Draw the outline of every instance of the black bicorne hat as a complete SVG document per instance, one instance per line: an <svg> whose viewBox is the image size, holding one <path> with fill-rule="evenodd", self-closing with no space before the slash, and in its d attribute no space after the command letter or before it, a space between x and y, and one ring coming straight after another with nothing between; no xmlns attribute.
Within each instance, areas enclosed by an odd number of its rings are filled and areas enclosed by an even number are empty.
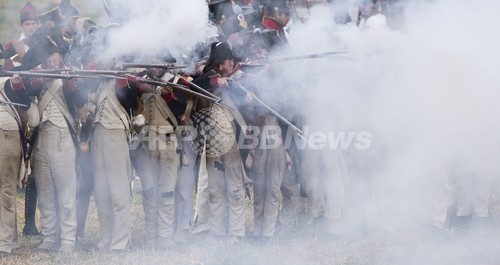
<svg viewBox="0 0 500 265"><path fill-rule="evenodd" d="M68 51L68 44L64 41L61 29L56 26L55 28L49 29L45 27L40 28L30 37L29 42L30 49L26 53L22 61L22 65L27 69L31 69L43 63L51 54L56 53L60 53L64 57Z"/></svg>
<svg viewBox="0 0 500 265"><path fill-rule="evenodd" d="M290 13L290 10L287 4L284 0L264 0L263 6L264 4L264 9L267 10L268 14L274 14L274 10L277 8L280 13Z"/></svg>
<svg viewBox="0 0 500 265"><path fill-rule="evenodd" d="M203 73L207 73L209 71L213 69L218 65L223 62L227 59L235 59L235 57L232 50L230 45L226 42L214 42L216 43L212 43L211 48L210 54L205 66L203 69Z"/></svg>

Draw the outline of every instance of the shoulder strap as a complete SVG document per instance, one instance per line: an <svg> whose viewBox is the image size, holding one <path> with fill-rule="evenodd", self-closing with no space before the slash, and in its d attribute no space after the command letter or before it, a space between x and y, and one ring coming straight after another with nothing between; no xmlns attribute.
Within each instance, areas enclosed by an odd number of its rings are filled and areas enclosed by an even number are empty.
<svg viewBox="0 0 500 265"><path fill-rule="evenodd" d="M176 118L163 98L157 93L153 93L155 103L158 108L165 119L167 119L171 121L173 125L177 127L178 125L177 119Z"/></svg>
<svg viewBox="0 0 500 265"><path fill-rule="evenodd" d="M102 85L101 83L101 90L105 90L99 94L99 98L97 103L98 109L106 97L107 99L108 97L110 104L111 102L111 107L113 111L120 119L125 127L126 131L130 132L131 125L130 124L130 119L126 111L117 100L116 95L112 95L109 90L111 90L106 86L109 84ZM103 81L106 82L111 82L109 81Z"/></svg>
<svg viewBox="0 0 500 265"><path fill-rule="evenodd" d="M74 131L76 127L75 124L73 117L69 111L68 106L66 102L62 93L61 89L63 85L61 80L59 79L53 82L48 88L48 92L52 94L52 99L53 97L54 101L63 115L66 119L67 123L68 123Z"/></svg>

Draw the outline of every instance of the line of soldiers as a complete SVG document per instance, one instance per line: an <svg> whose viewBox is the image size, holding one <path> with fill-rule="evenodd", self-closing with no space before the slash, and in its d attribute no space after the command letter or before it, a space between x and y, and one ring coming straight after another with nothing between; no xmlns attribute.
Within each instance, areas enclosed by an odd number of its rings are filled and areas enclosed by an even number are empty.
<svg viewBox="0 0 500 265"><path fill-rule="evenodd" d="M249 73L260 67L249 67L245 62L265 62L268 53L287 45L286 36L292 13L285 1L210 1L211 20L218 28L219 34L209 46L209 56L193 72L171 66L177 62L168 52L151 55L145 65L141 58L128 57L103 59L109 35L121 28L119 23L101 27L89 18L81 17L68 0L64 0L37 11L29 2L21 11L22 36L1 52L6 61L2 70L0 116L1 173L0 252L3 256L11 252L16 236L15 206L16 182L22 161L32 165L32 178L27 179L26 202L34 202L31 191L36 189L40 214L42 240L37 250L73 253L77 241L83 241L90 196L94 194L100 226L98 250L119 252L128 251L131 246L131 184L134 170L141 179L145 226L144 249L166 250L177 244L188 242L192 234L209 233L208 240L226 240L233 244L246 239L246 195L253 195L254 239L263 242L292 233L296 226L300 202L300 187L308 200L308 209L314 224L322 227L326 233L335 234L344 213L344 179L346 168L343 157L337 150L320 152L306 148L297 133L274 109L282 110L297 125L307 125L305 114L287 108L283 95L262 85ZM37 234L32 210L26 214L25 235ZM116 2L105 1L112 22L122 22L124 15L111 13ZM266 101L276 103L272 108L260 101L265 97ZM294 144L285 146L285 139L292 139ZM131 71L140 65L141 71Z"/></svg>
<svg viewBox="0 0 500 265"><path fill-rule="evenodd" d="M244 73L240 61L250 59L256 62L266 59L267 51L286 44L284 28L290 19L290 11L284 1L266 2L261 23L249 17L256 16L249 5L240 10L234 8L227 14L227 6L236 7L235 3L221 1L209 3L214 22L221 30L217 40L210 45L209 57L198 70L190 73L165 67L147 67L142 71L126 75L79 78L70 74L75 71L128 70L125 63L134 61L129 58L100 59L99 55L109 33L120 27L117 23L100 28L91 19L80 17L67 0L39 10L29 3L21 10L22 33L20 40L6 46L1 53L6 62L2 70L2 103L0 107L2 136L2 194L9 194L2 199L0 250L3 256L10 253L16 239L15 208L16 181L22 159L32 170L26 189L27 209L33 208L32 191L36 189L40 216L42 241L36 250L73 253L77 241L84 240L84 229L91 194L94 193L100 227L98 249L105 251L127 251L131 245L131 183L134 170L141 179L145 224L144 249L166 250L180 242L187 242L191 234L209 232L210 238L218 240L226 237L235 244L245 238L245 191L253 187L255 229L252 235L259 240L268 240L275 235L283 178L287 165L291 167L291 157L284 151L280 121L265 108L255 103L259 95L271 96L259 86L252 76ZM287 197L294 201L282 221L292 225L298 210L298 183L292 180ZM147 63L151 65L171 64L177 62L168 54L152 55ZM38 234L34 221L34 211L26 212L25 236ZM274 149L253 148L253 143L273 141ZM203 93L205 97L173 89L176 85ZM179 129L187 124L199 129L198 134ZM192 193L195 186L197 191L194 218ZM248 130L253 127L263 132L252 137ZM204 131L199 120L213 126ZM206 138L213 132L218 137ZM251 148L242 148L241 141ZM266 127L278 129L266 132ZM325 215L320 209L318 215Z"/></svg>

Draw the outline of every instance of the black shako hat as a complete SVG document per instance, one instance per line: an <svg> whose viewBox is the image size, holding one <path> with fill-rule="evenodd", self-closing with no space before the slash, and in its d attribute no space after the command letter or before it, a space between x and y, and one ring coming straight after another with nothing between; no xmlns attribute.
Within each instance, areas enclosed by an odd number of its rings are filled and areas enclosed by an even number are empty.
<svg viewBox="0 0 500 265"><path fill-rule="evenodd" d="M49 2L49 4L45 7L41 9L37 10L36 14L39 21L43 24L48 21L52 21L56 24L61 24L63 21L63 17L61 12L59 3L55 2Z"/></svg>
<svg viewBox="0 0 500 265"><path fill-rule="evenodd" d="M226 42L214 42L216 43L212 43L209 57L203 69L203 73L206 73L211 70L227 59L235 59L235 57L232 50L230 45Z"/></svg>
<svg viewBox="0 0 500 265"><path fill-rule="evenodd" d="M30 20L37 21L36 8L28 1L23 8L19 11L20 15L20 23L22 24L25 22Z"/></svg>

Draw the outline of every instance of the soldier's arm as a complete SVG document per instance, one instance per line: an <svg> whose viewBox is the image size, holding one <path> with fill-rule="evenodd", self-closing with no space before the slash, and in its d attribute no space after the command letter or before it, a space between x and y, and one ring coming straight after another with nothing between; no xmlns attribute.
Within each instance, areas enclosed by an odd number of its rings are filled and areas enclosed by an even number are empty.
<svg viewBox="0 0 500 265"><path fill-rule="evenodd" d="M142 84L136 81L133 76L127 76L127 79L117 79L115 86L115 91L118 98L121 104L128 112L132 111L132 116L137 116L143 112L143 104L141 99L140 101L140 96L144 93L153 92L155 88L151 85L147 84Z"/></svg>
<svg viewBox="0 0 500 265"><path fill-rule="evenodd" d="M228 78L224 77L221 77L213 72L210 72L197 78L193 80L193 83L205 89L210 92L213 92L215 88L220 87L228 86Z"/></svg>
<svg viewBox="0 0 500 265"><path fill-rule="evenodd" d="M6 82L4 87L7 95L11 101L18 103L23 104L27 106L26 108L20 108L23 110L27 110L31 105L31 101L30 96L34 96L39 94L40 90L43 85L41 78L26 78L28 77L23 78L17 75L15 75Z"/></svg>
<svg viewBox="0 0 500 265"><path fill-rule="evenodd" d="M74 79L69 79L67 80L63 80L63 93L66 99L71 101L77 108L82 108L85 104L87 102L87 98L85 94L80 91L77 87L76 82Z"/></svg>

